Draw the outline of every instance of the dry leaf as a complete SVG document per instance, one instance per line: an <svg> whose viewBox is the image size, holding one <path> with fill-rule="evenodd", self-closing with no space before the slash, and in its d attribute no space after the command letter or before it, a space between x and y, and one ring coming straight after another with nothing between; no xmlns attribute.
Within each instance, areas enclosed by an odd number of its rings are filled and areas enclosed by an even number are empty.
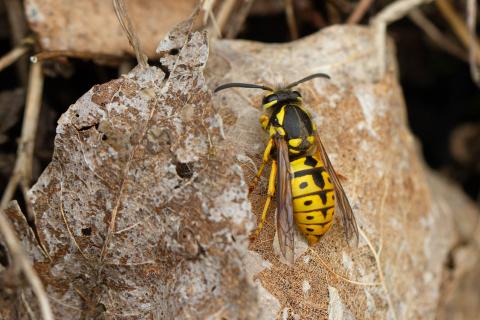
<svg viewBox="0 0 480 320"><path fill-rule="evenodd" d="M392 46L388 50L389 73L378 82L373 78L377 66L373 49L373 34L368 28L335 26L297 41L284 44L265 44L246 41L217 41L206 72L211 80L210 87L229 82L242 82L269 85L289 83L316 72L324 72L330 75L332 80L316 79L298 86L307 109L311 111L324 143L337 172L344 176L343 185L350 200L363 234L358 248L349 248L344 239L340 218L315 248L301 250L299 245L295 265L291 268L281 262L274 250L274 208L271 208L265 227L260 236L250 247L266 260L256 259L258 266L249 268L252 277L256 278L266 290L266 300L276 299L278 303L270 303L279 318L331 319L340 314L345 318L368 319L432 319L438 307L444 267L449 255L460 239L465 247L472 245L472 235L478 211L471 202L454 187L440 180L434 182L446 190L440 192L426 177L434 174L426 171L413 137L407 125L405 107L397 73ZM217 93L215 101L225 124L226 143L236 145L237 157L243 165L247 181L252 178L260 164L268 136L258 123L263 92L259 90L235 88ZM266 197L268 169L251 198L253 209L259 219ZM444 199L447 192L459 200L454 203ZM460 225L470 226L460 232ZM295 241L304 241L300 235Z"/></svg>
<svg viewBox="0 0 480 320"><path fill-rule="evenodd" d="M133 52L121 29L114 12L112 1L97 1L93 0L73 1L47 0L25 0L25 10L30 27L37 33L43 50L62 50L95 54L121 55L126 52ZM170 1L141 0L139 1L126 1L129 14L149 57L154 57L155 48L161 38L176 24L189 16L194 7L195 1L191 0L183 1Z"/></svg>
<svg viewBox="0 0 480 320"><path fill-rule="evenodd" d="M167 77L156 67L136 68L126 76L92 88L63 114L59 121L53 159L30 192L40 239L50 258L41 255L31 239L22 239L32 256L35 267L44 283L57 319L104 318L166 318L203 319L209 317L254 318L256 314L256 291L249 283L242 264L242 256L246 254L248 232L253 227L245 184L240 167L235 163L234 150L221 145L222 122L212 107L211 100L202 72L208 57L207 34L197 32L184 35ZM28 289L18 289L30 301L34 301ZM17 230L28 230L28 225L17 223ZM21 220L21 213L16 209L12 218ZM19 303L19 312L24 315L28 311Z"/></svg>

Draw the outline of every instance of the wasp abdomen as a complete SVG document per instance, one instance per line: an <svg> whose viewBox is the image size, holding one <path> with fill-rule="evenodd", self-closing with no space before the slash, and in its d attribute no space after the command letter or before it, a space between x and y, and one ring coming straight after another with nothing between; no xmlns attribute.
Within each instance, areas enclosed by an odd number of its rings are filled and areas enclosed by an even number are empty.
<svg viewBox="0 0 480 320"><path fill-rule="evenodd" d="M335 201L334 187L322 161L316 156L306 156L297 159L290 162L291 170L293 174L293 178L291 181L292 187L293 207L294 217L297 225L308 241L311 246L320 240L322 235L328 231L333 221Z"/></svg>

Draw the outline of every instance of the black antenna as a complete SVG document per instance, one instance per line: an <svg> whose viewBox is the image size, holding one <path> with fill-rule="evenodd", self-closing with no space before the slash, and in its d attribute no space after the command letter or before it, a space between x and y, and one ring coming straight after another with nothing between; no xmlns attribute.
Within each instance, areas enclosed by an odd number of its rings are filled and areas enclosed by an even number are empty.
<svg viewBox="0 0 480 320"><path fill-rule="evenodd" d="M260 85L243 83L229 83L218 86L219 87L215 88L214 93L215 93L222 90L234 87L251 88L262 89L268 91L274 91L272 88Z"/></svg>
<svg viewBox="0 0 480 320"><path fill-rule="evenodd" d="M285 89L289 89L299 84L310 80L315 78L320 77L330 79L330 76L326 74L322 73L316 73L301 79L286 86Z"/></svg>

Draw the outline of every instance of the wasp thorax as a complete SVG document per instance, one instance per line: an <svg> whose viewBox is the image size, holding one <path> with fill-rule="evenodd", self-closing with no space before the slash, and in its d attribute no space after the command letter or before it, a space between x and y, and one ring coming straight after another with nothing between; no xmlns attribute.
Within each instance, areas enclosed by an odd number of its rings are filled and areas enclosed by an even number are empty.
<svg viewBox="0 0 480 320"><path fill-rule="evenodd" d="M287 103L291 103L301 101L301 96L299 92L286 89L282 89L275 91L271 92L264 96L262 103L263 107L266 109L270 108L276 105L283 105Z"/></svg>

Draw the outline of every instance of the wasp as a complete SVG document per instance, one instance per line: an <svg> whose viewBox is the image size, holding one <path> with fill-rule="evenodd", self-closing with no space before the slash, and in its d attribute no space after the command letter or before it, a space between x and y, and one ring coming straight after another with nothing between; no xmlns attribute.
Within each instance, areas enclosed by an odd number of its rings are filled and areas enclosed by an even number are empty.
<svg viewBox="0 0 480 320"><path fill-rule="evenodd" d="M262 102L265 112L259 119L261 125L269 135L269 139L263 154L262 163L256 175L249 186L249 193L253 192L266 165L271 161L271 169L269 177L268 192L260 221L255 232L254 239L263 228L272 199L276 194L276 226L280 250L285 259L292 265L294 261L294 232L295 224L311 246L317 243L321 238L332 226L335 212L340 212L346 240L351 240L354 236L358 242L358 229L354 214L339 178L334 169L318 134L317 128L310 114L304 107L301 94L292 88L304 82L317 78L331 78L327 75L322 73L316 73L282 87L275 89L262 85L243 83L229 83L218 86L213 92L235 87L261 89L267 91Z"/></svg>

